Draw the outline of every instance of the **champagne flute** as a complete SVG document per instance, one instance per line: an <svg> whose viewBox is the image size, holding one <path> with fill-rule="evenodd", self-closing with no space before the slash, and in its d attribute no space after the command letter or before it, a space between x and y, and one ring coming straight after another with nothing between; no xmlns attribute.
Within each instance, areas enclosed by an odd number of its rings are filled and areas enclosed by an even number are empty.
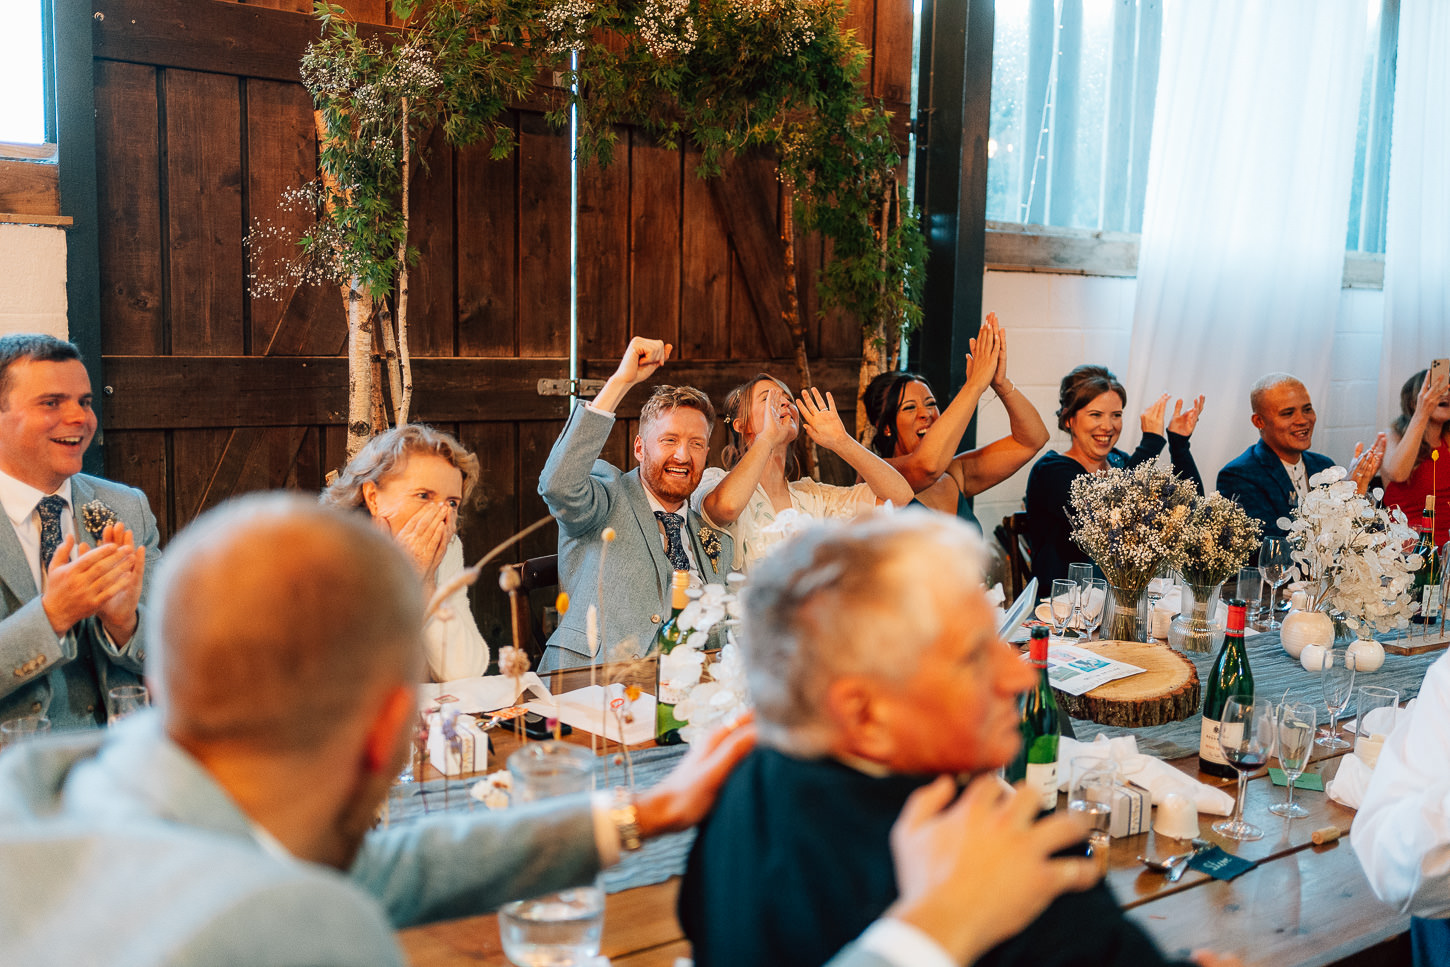
<svg viewBox="0 0 1450 967"><path fill-rule="evenodd" d="M1267 615L1265 630L1278 630L1282 624L1274 618L1274 613L1279 597L1279 589L1292 578L1292 560L1287 542L1281 538L1265 538L1262 543L1258 560L1258 564L1265 581L1271 586L1266 609Z"/></svg>
<svg viewBox="0 0 1450 967"><path fill-rule="evenodd" d="M1239 841L1262 839L1263 830L1243 820L1244 797L1249 774L1265 765L1275 744L1275 718L1273 706L1268 700L1233 694L1227 698L1223 708L1218 739L1226 760L1238 773L1238 788L1234 818L1213 823L1212 829L1227 838Z"/></svg>
<svg viewBox="0 0 1450 967"><path fill-rule="evenodd" d="M1074 581L1058 579L1052 582L1051 593L1049 600L1050 611L1053 619L1054 631L1057 636L1061 637L1077 606L1077 585Z"/></svg>
<svg viewBox="0 0 1450 967"><path fill-rule="evenodd" d="M1079 594L1084 622L1084 639L1092 639L1102 625L1107 596L1107 584L1104 578L1090 578L1080 587Z"/></svg>
<svg viewBox="0 0 1450 967"><path fill-rule="evenodd" d="M1328 714L1325 726L1315 740L1316 744L1326 749L1339 750L1350 748L1350 743L1338 737L1336 733L1337 723L1351 701L1355 677L1355 667L1354 658L1346 652L1343 664L1335 663L1333 648L1325 651L1320 676L1321 690Z"/></svg>
<svg viewBox="0 0 1450 967"><path fill-rule="evenodd" d="M1301 818L1309 815L1308 810L1293 801L1294 783L1305 770L1313 747L1316 719L1316 710L1314 706L1302 703L1284 703L1280 708L1277 723L1277 751L1281 766L1288 781L1288 792L1286 802L1271 805L1268 811L1279 816L1289 818Z"/></svg>
<svg viewBox="0 0 1450 967"><path fill-rule="evenodd" d="M1084 596L1088 583L1093 577L1093 565L1085 563L1074 563L1068 565L1068 579L1078 584L1079 592L1075 600L1075 605L1073 613L1068 623L1068 628L1075 631L1080 637L1086 637L1084 616L1083 611L1085 603Z"/></svg>

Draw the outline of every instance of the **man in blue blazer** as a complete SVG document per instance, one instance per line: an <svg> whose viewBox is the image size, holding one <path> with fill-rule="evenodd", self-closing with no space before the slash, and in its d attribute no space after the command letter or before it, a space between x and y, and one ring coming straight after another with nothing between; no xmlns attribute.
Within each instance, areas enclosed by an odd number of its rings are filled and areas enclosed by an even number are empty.
<svg viewBox="0 0 1450 967"><path fill-rule="evenodd" d="M159 555L156 523L145 496L138 490L80 473L82 457L98 429L88 375L75 346L46 334L13 334L0 338L0 502L9 523L0 523L0 721L26 716L47 715L56 729L93 727L106 721L105 697L110 687L138 682L145 655L142 643L143 593Z"/></svg>
<svg viewBox="0 0 1450 967"><path fill-rule="evenodd" d="M1309 478L1335 464L1331 458L1309 450L1317 417L1306 388L1298 379L1286 373L1272 373L1260 379L1251 389L1252 424L1259 430L1261 439L1223 467L1217 478L1217 491L1237 501L1246 512L1264 524L1263 537L1284 537L1287 531L1277 523L1309 492ZM1367 454L1362 445L1357 446L1350 472L1362 494L1378 470L1384 447L1383 433Z"/></svg>
<svg viewBox="0 0 1450 967"><path fill-rule="evenodd" d="M710 528L690 507L689 498L699 484L708 455L715 413L706 394L691 387L658 386L642 409L633 451L640 467L626 473L598 458L615 423L615 410L629 389L649 379L667 360L673 347L661 341L634 337L617 368L593 402L576 407L551 452L539 480L539 491L559 525L559 575L561 588L569 594L572 605L548 642L540 670L547 671L647 653L657 629L670 612L668 595L674 569L690 570L697 584L723 582L734 558L730 535ZM589 604L598 604L600 641L590 642L586 623ZM600 565L604 565L606 594L600 595ZM607 530L614 534L607 548L603 536Z"/></svg>

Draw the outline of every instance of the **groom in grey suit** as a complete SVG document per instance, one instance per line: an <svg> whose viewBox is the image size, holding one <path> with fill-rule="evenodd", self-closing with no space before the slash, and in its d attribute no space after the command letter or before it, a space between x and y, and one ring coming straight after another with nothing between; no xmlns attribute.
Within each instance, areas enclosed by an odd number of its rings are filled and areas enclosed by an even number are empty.
<svg viewBox="0 0 1450 967"><path fill-rule="evenodd" d="M14 334L0 338L0 504L9 523L0 522L0 721L26 716L48 716L56 729L91 727L106 721L105 696L110 687L138 682L145 655L141 642L142 594L158 556L156 523L144 494L135 489L80 473L82 458L98 427L87 372L74 345L42 334Z"/></svg>
<svg viewBox="0 0 1450 967"><path fill-rule="evenodd" d="M696 584L724 582L734 558L730 535L711 529L690 507L689 498L699 484L708 454L715 413L705 393L691 387L659 386L642 409L633 451L641 466L627 473L598 458L615 422L615 410L629 389L651 377L667 360L673 347L660 341L634 337L619 366L592 403L575 407L540 476L539 491L559 525L559 577L573 604L548 642L540 670L586 665L616 657L646 654L663 619L670 613L668 595L673 569L691 570ZM598 602L601 641L590 642L586 629L588 605ZM607 569L604 595L599 594L601 561ZM605 531L613 531L606 551Z"/></svg>

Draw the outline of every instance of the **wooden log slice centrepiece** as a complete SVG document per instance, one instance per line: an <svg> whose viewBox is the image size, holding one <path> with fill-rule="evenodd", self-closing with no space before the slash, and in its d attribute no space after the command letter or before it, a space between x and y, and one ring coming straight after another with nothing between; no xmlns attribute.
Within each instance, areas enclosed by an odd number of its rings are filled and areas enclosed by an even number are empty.
<svg viewBox="0 0 1450 967"><path fill-rule="evenodd" d="M1145 669L1143 673L1106 683L1080 696L1073 696L1054 689L1059 706L1073 716L1105 725L1128 728L1154 726L1185 720L1200 710L1200 681L1193 662L1164 644L1106 640L1091 642L1074 642L1075 646Z"/></svg>

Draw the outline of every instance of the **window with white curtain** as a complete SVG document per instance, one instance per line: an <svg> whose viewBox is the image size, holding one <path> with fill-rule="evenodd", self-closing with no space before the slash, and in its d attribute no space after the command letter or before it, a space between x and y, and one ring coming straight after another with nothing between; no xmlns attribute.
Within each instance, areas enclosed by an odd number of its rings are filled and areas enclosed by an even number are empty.
<svg viewBox="0 0 1450 967"><path fill-rule="evenodd" d="M987 211L989 221L1058 228L1129 233L1141 232L1159 59L1163 3L1176 0L996 0ZM1364 64L1345 67L1363 73L1359 130L1346 239L1348 252L1383 253L1399 0L1366 0L1367 51Z"/></svg>
<svg viewBox="0 0 1450 967"><path fill-rule="evenodd" d="M52 84L50 77L51 66L48 51L50 31L49 0L12 0L7 5L5 30L0 43L0 89L6 93L0 100L0 144L38 146L54 142L54 114L50 107Z"/></svg>

